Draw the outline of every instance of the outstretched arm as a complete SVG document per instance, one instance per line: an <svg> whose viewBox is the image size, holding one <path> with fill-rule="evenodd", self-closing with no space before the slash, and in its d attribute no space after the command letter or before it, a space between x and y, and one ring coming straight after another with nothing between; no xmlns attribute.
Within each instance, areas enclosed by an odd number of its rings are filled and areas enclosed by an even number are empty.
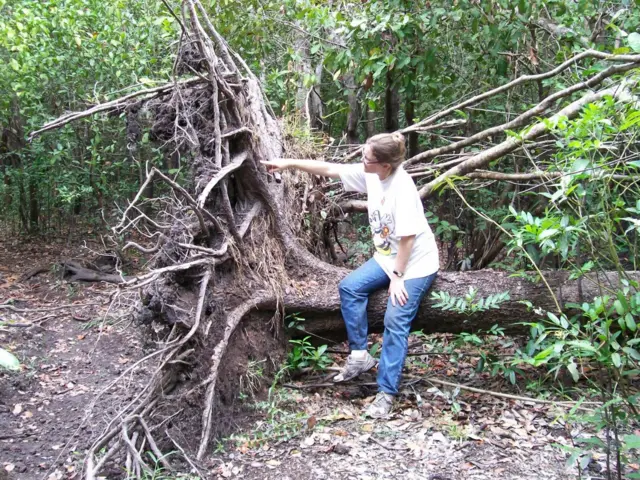
<svg viewBox="0 0 640 480"><path fill-rule="evenodd" d="M281 158L269 161L260 161L266 167L268 172L271 173L291 168L298 169L314 175L324 176L331 178L340 178L339 170L344 165L330 163L322 161L309 160L291 159Z"/></svg>

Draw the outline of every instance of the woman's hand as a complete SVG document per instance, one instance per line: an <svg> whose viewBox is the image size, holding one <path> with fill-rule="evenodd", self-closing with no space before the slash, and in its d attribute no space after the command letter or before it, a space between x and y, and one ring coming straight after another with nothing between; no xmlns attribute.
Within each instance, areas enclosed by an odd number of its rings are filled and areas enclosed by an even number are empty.
<svg viewBox="0 0 640 480"><path fill-rule="evenodd" d="M289 161L285 159L276 159L268 161L260 161L266 168L269 173L273 173L279 171L285 170L291 166Z"/></svg>
<svg viewBox="0 0 640 480"><path fill-rule="evenodd" d="M409 297L404 285L404 279L396 277L392 277L389 287L389 293L393 307L397 306L395 305L403 306L405 305Z"/></svg>

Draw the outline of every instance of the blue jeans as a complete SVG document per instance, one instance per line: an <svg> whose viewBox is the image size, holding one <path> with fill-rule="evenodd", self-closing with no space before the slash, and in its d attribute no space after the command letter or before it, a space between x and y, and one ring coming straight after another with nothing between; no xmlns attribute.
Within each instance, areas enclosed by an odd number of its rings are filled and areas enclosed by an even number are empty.
<svg viewBox="0 0 640 480"><path fill-rule="evenodd" d="M384 319L383 345L378 370L377 382L379 391L393 395L397 394L407 350L411 323L415 317L422 299L436 277L437 272L429 276L407 280L404 285L409 297L405 306L393 306L389 298ZM367 350L368 319L366 310L369 296L372 292L389 286L391 280L373 257L342 280L339 286L342 315L346 326L350 350Z"/></svg>

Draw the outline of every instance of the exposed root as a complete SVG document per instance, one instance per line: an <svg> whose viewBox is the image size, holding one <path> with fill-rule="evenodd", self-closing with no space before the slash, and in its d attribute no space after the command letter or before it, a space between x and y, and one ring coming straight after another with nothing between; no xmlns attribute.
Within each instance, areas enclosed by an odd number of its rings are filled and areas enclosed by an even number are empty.
<svg viewBox="0 0 640 480"><path fill-rule="evenodd" d="M271 295L261 295L245 302L237 307L228 315L222 340L216 345L211 359L212 363L210 375L205 383L208 385L205 397L205 403L203 411L202 433L197 455L197 460L202 460L207 448L211 434L214 399L216 384L218 377L221 362L232 334L246 313L268 299Z"/></svg>
<svg viewBox="0 0 640 480"><path fill-rule="evenodd" d="M151 373L145 385L117 412L89 450L85 462L85 478L94 480L111 461L125 466L128 476L139 479L152 474L152 464L143 452L148 449L167 471L176 470L175 457L167 458L162 451L175 445L191 468L197 471L197 462L203 458L216 427L215 405L222 384L220 375L231 339L246 314L259 305L273 305L278 317L281 313L281 300L290 283L285 265L291 266L303 258L305 265L318 267L317 261L295 242L287 206L295 192L284 193L280 185L273 186L259 161L281 156L280 129L257 80L240 57L227 44L209 21L199 0L183 0L180 24L183 30L174 67L174 77L184 71L196 76L127 96L82 112L69 114L46 125L34 135L101 111L126 110L128 124L139 125L136 115L141 111L151 118L150 139L162 143L166 154L178 158L186 173L183 183L157 169L146 166L146 176L133 200L123 209L119 222L112 230L115 238L126 238L131 232L144 240L127 240L124 250L133 249L152 255L147 272L131 277L119 276L119 294L135 291L141 301L136 306L136 319L150 325L161 339L156 350L126 369L122 375L98 394L96 400L142 364L151 365ZM163 426L167 410L174 416L176 402L182 400L192 403L201 396L203 405L200 438L195 462L189 456L189 448L180 447ZM209 364L200 380L196 371L205 351ZM156 199L145 198L155 185L162 195ZM129 137L133 152L140 135ZM267 334L271 326L266 322L261 328Z"/></svg>

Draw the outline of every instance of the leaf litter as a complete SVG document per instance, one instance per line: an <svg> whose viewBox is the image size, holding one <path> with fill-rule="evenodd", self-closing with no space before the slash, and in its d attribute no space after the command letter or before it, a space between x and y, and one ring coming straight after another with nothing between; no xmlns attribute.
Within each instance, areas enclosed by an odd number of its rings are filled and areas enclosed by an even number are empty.
<svg viewBox="0 0 640 480"><path fill-rule="evenodd" d="M278 418L269 420L263 411L257 412L256 422L222 443L204 469L210 478L282 479L375 479L390 478L443 480L466 479L557 479L578 478L576 465L565 466L569 454L556 445L571 446L576 438L591 438L598 433L578 430L563 422L563 409L533 402L502 398L425 381L430 376L458 383L470 382L481 389L505 392L511 388L501 379L473 373L477 363L461 354L454 363L448 356L413 356L408 363L405 385L389 419L373 421L362 417L361 412L373 398L375 377L372 373L345 385L305 390L304 385L318 380L311 377L295 384L303 390L278 389L289 401L271 407L283 410ZM128 385L120 385L110 397L96 406L88 421L84 421L86 409L98 391L142 355L143 339L106 322L97 322L87 329L85 323L104 317L106 306L94 305L59 311L29 329L0 327L0 342L23 361L22 376L0 376L0 468L19 479L81 479L81 451L92 434L105 426L106 414L128 399ZM108 292L100 284L73 289L49 276L35 278L25 284L12 283L26 264L2 270L4 284L0 284L3 300L22 308L46 308L72 303L80 305L107 300ZM43 318L42 313L30 314L0 311L3 323L29 323ZM267 426L271 434L254 441L251 436ZM585 466L584 479L600 477ZM277 425L280 417L288 420L286 430Z"/></svg>
<svg viewBox="0 0 640 480"><path fill-rule="evenodd" d="M479 389L506 392L515 388L502 379L475 373L475 365L472 361L452 363L445 356L417 363L407 362L404 385L388 420L370 420L360 414L375 394L375 373L368 372L352 383L307 389L305 385L321 385L311 376L292 385L297 389L280 392L296 400L285 403L292 412L304 413L314 428L300 428L299 434L285 440L264 439L249 447L237 448L237 439L249 439L252 434L250 427L227 441L224 450L213 456L222 465L236 467L238 473L226 477L219 473L217 478L271 479L289 478L294 479L426 479L437 480L472 479L560 479L579 478L576 464L566 465L568 454L557 445L571 445L575 437L562 420L566 409L534 401L506 398L430 383L428 377L448 377L451 383L471 383ZM581 479L603 478L584 466Z"/></svg>

